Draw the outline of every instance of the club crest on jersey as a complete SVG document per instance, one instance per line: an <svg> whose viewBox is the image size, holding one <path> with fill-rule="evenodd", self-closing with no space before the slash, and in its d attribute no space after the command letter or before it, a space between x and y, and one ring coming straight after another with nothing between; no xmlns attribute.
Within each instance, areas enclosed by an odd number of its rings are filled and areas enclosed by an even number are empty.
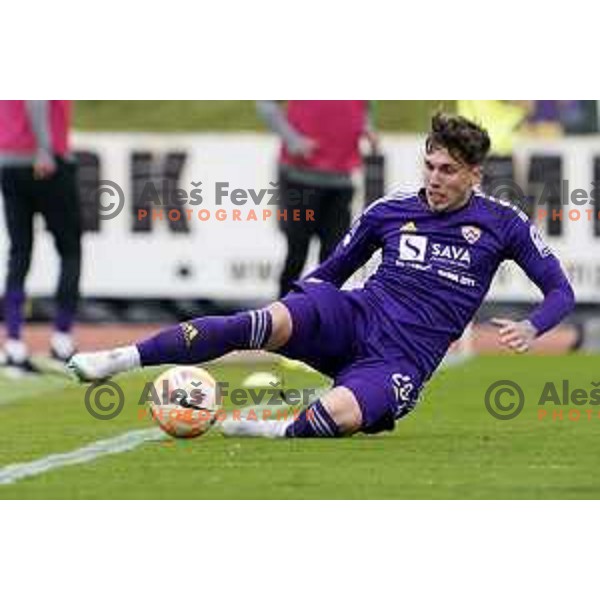
<svg viewBox="0 0 600 600"><path fill-rule="evenodd" d="M475 226L464 226L460 229L464 238L468 243L473 244L479 240L481 236L481 229Z"/></svg>
<svg viewBox="0 0 600 600"><path fill-rule="evenodd" d="M414 221L409 221L400 228L400 231L405 232L413 232L417 231L417 227Z"/></svg>

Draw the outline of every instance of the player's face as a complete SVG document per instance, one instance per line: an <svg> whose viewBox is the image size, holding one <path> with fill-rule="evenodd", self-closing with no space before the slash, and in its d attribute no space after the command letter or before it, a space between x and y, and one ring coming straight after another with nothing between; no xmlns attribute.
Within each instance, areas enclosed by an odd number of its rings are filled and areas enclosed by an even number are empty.
<svg viewBox="0 0 600 600"><path fill-rule="evenodd" d="M436 148L425 155L424 166L424 175L427 199L430 208L435 211L445 211L454 210L462 206L468 199L473 188L480 180L481 172L479 167L469 165L454 158L444 148Z"/></svg>

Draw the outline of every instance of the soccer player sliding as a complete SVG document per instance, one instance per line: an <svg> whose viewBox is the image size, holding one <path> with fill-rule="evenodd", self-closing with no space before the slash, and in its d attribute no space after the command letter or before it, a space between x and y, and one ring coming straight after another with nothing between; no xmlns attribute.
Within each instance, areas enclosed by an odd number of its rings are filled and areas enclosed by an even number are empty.
<svg viewBox="0 0 600 600"><path fill-rule="evenodd" d="M431 377L453 341L458 339L480 306L502 260L514 260L543 293L544 299L523 322L495 318L501 344L518 353L527 352L533 340L558 324L574 308L575 296L561 265L524 214L516 208L476 192L491 142L486 131L462 117L435 115L425 146L423 188L413 193L387 196L369 206L353 225L333 254L305 278L296 283L292 292L266 308L224 317L202 317L162 331L136 344L107 351L76 354L68 366L81 380L96 381L130 369L165 364L199 364L235 350L262 348L308 364L333 378L333 387L293 421L223 421L225 435L280 437L335 437L362 432L371 434L393 429L396 420L405 417L414 407L423 384ZM383 261L362 289L343 291L339 287L380 248Z"/></svg>

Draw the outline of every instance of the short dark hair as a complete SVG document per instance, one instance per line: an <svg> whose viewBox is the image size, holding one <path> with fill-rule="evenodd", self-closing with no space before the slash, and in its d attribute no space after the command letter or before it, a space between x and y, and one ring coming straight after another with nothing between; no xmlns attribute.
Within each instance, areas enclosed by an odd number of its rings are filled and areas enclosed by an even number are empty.
<svg viewBox="0 0 600 600"><path fill-rule="evenodd" d="M482 164L485 160L491 145L489 134L484 128L463 117L438 113L433 116L431 123L431 130L427 137L425 146L428 153L439 147L446 149L450 155L459 160L473 166Z"/></svg>

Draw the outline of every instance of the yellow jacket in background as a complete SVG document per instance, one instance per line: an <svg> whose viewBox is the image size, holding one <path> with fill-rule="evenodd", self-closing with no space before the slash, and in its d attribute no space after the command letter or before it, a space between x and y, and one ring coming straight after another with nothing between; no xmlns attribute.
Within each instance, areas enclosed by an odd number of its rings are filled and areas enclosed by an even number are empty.
<svg viewBox="0 0 600 600"><path fill-rule="evenodd" d="M490 152L497 156L511 156L518 133L518 129L528 115L527 107L514 104L507 101L495 100L457 100L458 114L484 127L490 135L492 147Z"/></svg>

